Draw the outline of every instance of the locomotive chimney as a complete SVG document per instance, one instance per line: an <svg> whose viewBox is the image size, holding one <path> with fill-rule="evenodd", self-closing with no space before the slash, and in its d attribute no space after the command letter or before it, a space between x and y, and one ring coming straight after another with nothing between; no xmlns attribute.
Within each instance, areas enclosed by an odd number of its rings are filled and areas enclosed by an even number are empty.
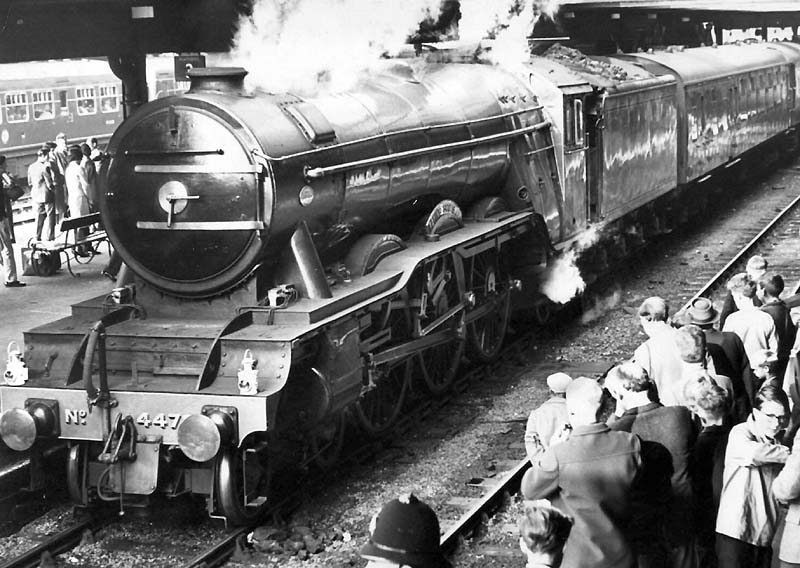
<svg viewBox="0 0 800 568"><path fill-rule="evenodd" d="M244 79L248 71L240 67L210 67L206 68L191 68L187 73L191 82L189 93L206 92L231 93L241 93L244 89Z"/></svg>

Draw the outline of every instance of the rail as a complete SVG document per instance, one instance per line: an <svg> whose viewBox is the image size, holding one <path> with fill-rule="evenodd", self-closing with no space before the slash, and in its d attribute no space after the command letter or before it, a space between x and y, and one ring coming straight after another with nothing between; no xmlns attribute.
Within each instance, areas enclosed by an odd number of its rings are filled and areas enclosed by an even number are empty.
<svg viewBox="0 0 800 568"><path fill-rule="evenodd" d="M42 556L45 552L55 556L76 547L81 541L86 530L94 532L110 523L110 519L97 518L93 517L78 523L48 538L37 546L14 558L0 564L0 568L34 568L41 565Z"/></svg>

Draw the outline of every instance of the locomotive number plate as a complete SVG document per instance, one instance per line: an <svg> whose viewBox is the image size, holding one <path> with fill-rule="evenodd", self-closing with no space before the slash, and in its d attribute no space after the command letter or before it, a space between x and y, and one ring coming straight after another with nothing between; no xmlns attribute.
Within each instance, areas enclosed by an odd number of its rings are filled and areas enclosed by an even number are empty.
<svg viewBox="0 0 800 568"><path fill-rule="evenodd" d="M136 419L136 424L148 428L152 427L155 428L167 429L165 428L177 429L182 419L190 415L172 414L168 414L160 413L151 418L149 413L143 411Z"/></svg>
<svg viewBox="0 0 800 568"><path fill-rule="evenodd" d="M182 420L189 416L189 414L170 414L160 413L151 418L149 412L142 412L135 420L136 424L145 428L177 429ZM82 410L65 409L65 423L68 425L72 424L82 426L87 424L87 417L88 415L86 410Z"/></svg>

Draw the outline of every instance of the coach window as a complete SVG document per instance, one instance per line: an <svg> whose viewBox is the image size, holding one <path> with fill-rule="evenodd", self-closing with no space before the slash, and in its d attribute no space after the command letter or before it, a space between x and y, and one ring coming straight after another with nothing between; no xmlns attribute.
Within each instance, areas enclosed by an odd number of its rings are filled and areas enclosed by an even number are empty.
<svg viewBox="0 0 800 568"><path fill-rule="evenodd" d="M95 91L94 87L84 87L82 88L77 88L76 91L77 111L79 115L84 115L95 114L97 111L95 97Z"/></svg>
<svg viewBox="0 0 800 568"><path fill-rule="evenodd" d="M101 85L99 88L99 95L101 112L106 113L117 112L119 109L119 100L117 94L117 85Z"/></svg>
<svg viewBox="0 0 800 568"><path fill-rule="evenodd" d="M15 123L26 122L28 118L27 93L23 92L13 92L9 93L6 93L5 98L6 119L8 123Z"/></svg>
<svg viewBox="0 0 800 568"><path fill-rule="evenodd" d="M62 116L69 116L68 94L67 90L58 90L59 114Z"/></svg>
<svg viewBox="0 0 800 568"><path fill-rule="evenodd" d="M32 112L34 120L51 120L55 118L55 107L53 97L53 92L49 90L36 90L31 92L31 100Z"/></svg>

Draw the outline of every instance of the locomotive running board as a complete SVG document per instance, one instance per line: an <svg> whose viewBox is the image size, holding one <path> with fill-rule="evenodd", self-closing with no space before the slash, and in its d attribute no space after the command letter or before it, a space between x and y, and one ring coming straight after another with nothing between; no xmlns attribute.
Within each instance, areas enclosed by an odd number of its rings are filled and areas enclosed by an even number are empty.
<svg viewBox="0 0 800 568"><path fill-rule="evenodd" d="M385 258L374 272L333 288L333 297L329 299L303 299L285 309L270 309L262 307L240 308L243 313L252 313L253 324L259 328L259 339L270 341L291 341L354 313L401 291L407 284L415 268L425 259L453 251L466 259L493 248L498 249L502 244L533 229L532 222L535 212L528 211L512 214L502 218L478 221L466 220L464 227L441 237L438 241L421 241L410 243L407 249L395 253ZM247 336L250 332L246 328L227 336L236 335Z"/></svg>

